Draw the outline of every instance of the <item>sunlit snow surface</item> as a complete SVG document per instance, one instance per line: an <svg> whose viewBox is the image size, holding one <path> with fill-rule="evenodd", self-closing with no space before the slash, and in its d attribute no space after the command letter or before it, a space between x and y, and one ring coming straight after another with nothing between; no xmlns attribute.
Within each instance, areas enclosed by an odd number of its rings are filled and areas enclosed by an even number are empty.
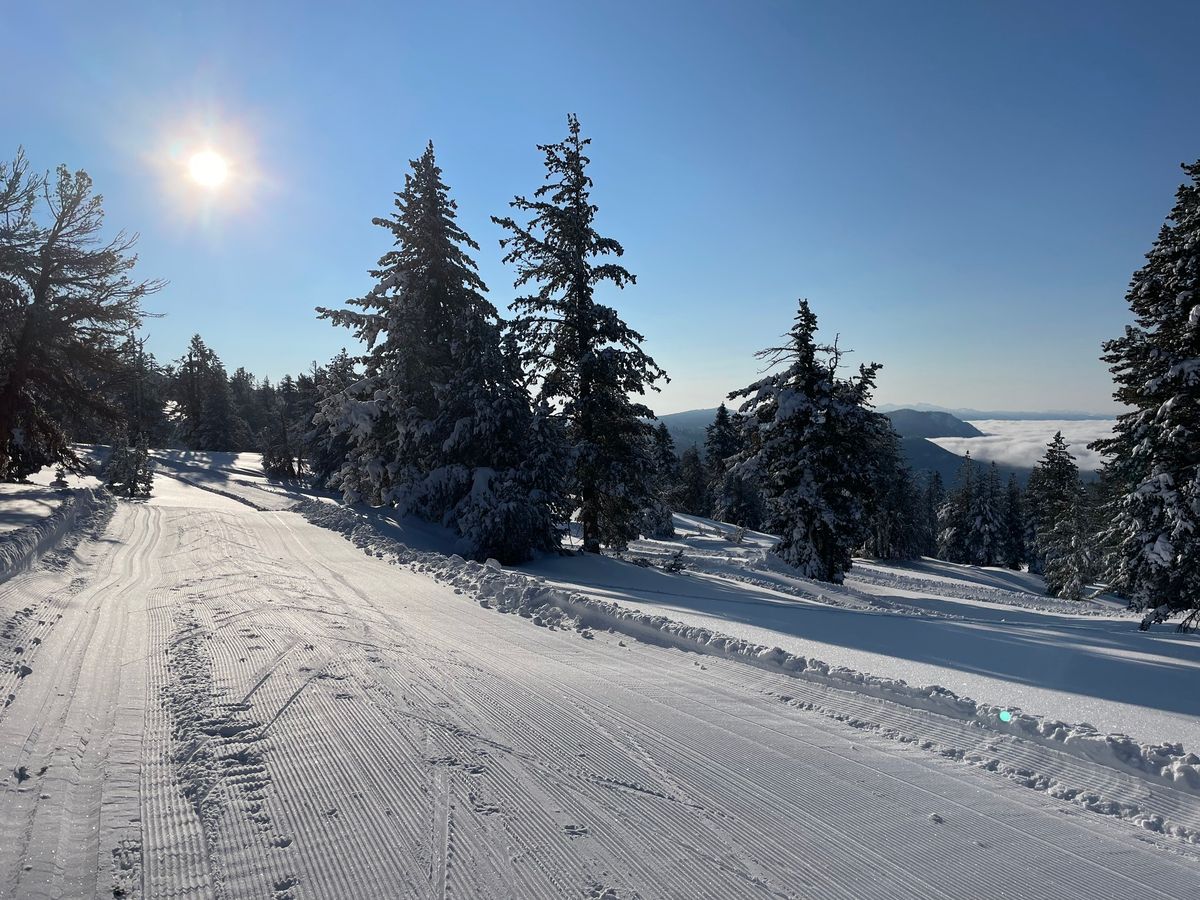
<svg viewBox="0 0 1200 900"><path fill-rule="evenodd" d="M1187 691L1151 690L1150 685L1188 683L1196 667L1195 642L1160 629L1146 636L1106 601L1074 606L1041 596L1029 575L922 563L905 566L858 563L850 583L839 588L798 579L769 555L770 537L752 534L734 544L729 526L678 516L679 540L637 542L621 557L553 556L525 567L578 590L560 590L516 570L446 555L455 537L436 527L262 478L253 455L166 453L149 502L121 502L74 490L75 523L41 565L13 571L0 587L2 687L0 749L9 778L0 814L0 878L12 896L555 897L797 896L865 900L1013 895L1032 900L1194 896L1200 839L1200 773L1183 751L1033 719L1059 697L1080 696L1061 718L1115 729L1139 702L1146 716L1127 729L1149 742L1182 735ZM964 678L985 706L877 677L894 673L959 689ZM802 641L815 648L804 662L771 647ZM751 633L762 648L712 634ZM852 653L860 673L829 666ZM680 554L683 572L659 568Z"/></svg>
<svg viewBox="0 0 1200 900"><path fill-rule="evenodd" d="M1200 693L1166 686L1200 683L1200 637L1175 634L1168 625L1140 633L1137 619L1114 600L1074 604L1044 597L1041 578L1025 573L961 566L928 559L910 563L878 563L857 559L844 587L802 580L768 554L771 537L751 534L741 546L727 541L731 527L695 517L676 516L678 540L634 542L628 554L659 562L683 548L685 569L677 575L608 558L546 558L524 568L552 581L600 598L872 674L903 679L914 685L937 684L980 701L1074 722L1086 721L1103 731L1124 732L1144 740L1173 740L1200 747Z"/></svg>

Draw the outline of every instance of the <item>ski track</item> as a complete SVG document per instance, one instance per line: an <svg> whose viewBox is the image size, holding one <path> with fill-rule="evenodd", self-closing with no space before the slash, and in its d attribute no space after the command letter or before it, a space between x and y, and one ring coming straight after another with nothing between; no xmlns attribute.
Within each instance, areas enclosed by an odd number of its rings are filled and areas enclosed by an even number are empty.
<svg viewBox="0 0 1200 900"><path fill-rule="evenodd" d="M0 815L0 896L193 898L502 897L649 898L673 896L869 898L930 897L1197 897L1200 867L1194 847L1055 795L1054 785L1087 785L1100 795L1135 797L1174 825L1200 830L1196 797L964 723L724 660L596 634L590 639L482 607L424 575L364 554L349 542L292 514L209 493L181 481L171 504L121 503L103 534L84 538L66 560L17 575L0 586L0 693L11 700L0 712L4 815Z"/></svg>

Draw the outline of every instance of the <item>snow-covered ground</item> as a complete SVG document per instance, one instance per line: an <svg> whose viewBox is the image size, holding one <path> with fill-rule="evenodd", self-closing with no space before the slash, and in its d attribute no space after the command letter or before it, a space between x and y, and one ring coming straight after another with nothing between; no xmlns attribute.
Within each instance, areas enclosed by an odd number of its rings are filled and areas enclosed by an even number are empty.
<svg viewBox="0 0 1200 900"><path fill-rule="evenodd" d="M12 484L0 483L0 534L24 528L47 518L61 506L64 496L61 492L43 485L33 484Z"/></svg>
<svg viewBox="0 0 1200 900"><path fill-rule="evenodd" d="M987 724L993 710L883 680L889 664L985 678L978 684L1067 695L1076 690L1066 638L1074 633L1111 667L1091 673L1184 685L1197 661L1188 638L1148 636L1139 656L1124 637L1137 623L1101 604L1077 616L1034 594L1026 576L920 566L863 565L844 590L797 580L766 559L763 535L735 547L704 520L689 520L678 546L642 541L628 554L659 564L682 548L685 570L677 575L618 559L559 558L527 567L548 580L446 557L439 530L369 511L349 511L263 480L244 459L167 459L150 502L101 505L80 520L67 553L1 582L0 760L7 775L0 814L0 895L161 897L815 897L1194 897L1200 878L1200 790L1182 753L1040 727L1019 713L1008 729ZM1091 685L1083 697L1148 710L1147 729L1187 718L1186 699ZM753 628L753 643L819 642L802 666L791 655L717 637ZM814 662L839 650L860 654L859 675ZM1171 733L1133 732L1150 743ZM975 690L978 701L1013 702Z"/></svg>
<svg viewBox="0 0 1200 900"><path fill-rule="evenodd" d="M753 534L739 547L720 536L733 530L700 518L676 516L679 541L637 541L626 556L662 562L682 549L684 572L674 574L608 557L543 559L525 568L555 584L624 605L861 671L924 685L936 684L981 701L1128 734L1147 741L1169 740L1200 748L1200 691L1181 689L1182 684L1200 684L1200 637L1176 634L1168 625L1140 633L1137 618L1113 602L1071 603L1043 597L1040 577L998 569L982 569L928 560L915 564L881 564L858 560L843 587L801 580L766 554L771 538Z"/></svg>

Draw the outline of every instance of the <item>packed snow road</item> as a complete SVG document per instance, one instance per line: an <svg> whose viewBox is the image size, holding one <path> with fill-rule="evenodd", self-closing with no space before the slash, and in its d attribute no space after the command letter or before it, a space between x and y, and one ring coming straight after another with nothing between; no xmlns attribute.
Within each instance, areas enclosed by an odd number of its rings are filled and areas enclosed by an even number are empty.
<svg viewBox="0 0 1200 900"><path fill-rule="evenodd" d="M6 777L0 811L0 895L8 897L448 897L1021 897L1198 897L1200 866L1180 842L1091 813L992 775L782 701L789 679L738 663L655 647L601 632L591 639L481 607L422 574L369 557L340 536L287 511L263 511L160 474L150 504L124 503L72 553L0 584L0 659L13 663L1 677L0 758Z"/></svg>

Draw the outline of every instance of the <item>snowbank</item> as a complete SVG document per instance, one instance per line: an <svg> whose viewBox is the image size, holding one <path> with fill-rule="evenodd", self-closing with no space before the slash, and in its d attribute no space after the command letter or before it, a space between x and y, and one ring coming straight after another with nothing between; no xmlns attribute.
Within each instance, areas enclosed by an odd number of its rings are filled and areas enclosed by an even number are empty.
<svg viewBox="0 0 1200 900"><path fill-rule="evenodd" d="M351 509L305 499L294 508L315 525L338 531L370 555L407 565L473 596L482 606L520 615L544 627L574 627L587 638L593 629L616 631L641 641L748 663L766 670L970 722L977 726L1051 747L1091 762L1167 783L1176 788L1200 796L1200 757L1185 751L1181 743L1143 744L1124 734L1104 734L1087 723L1071 724L975 701L936 685L918 687L899 679L879 677L728 636L706 628L682 624L663 616L644 613L546 584L542 578L504 570L493 561L483 564L430 552L417 551L383 535Z"/></svg>
<svg viewBox="0 0 1200 900"><path fill-rule="evenodd" d="M50 515L35 523L0 536L0 580L5 580L18 572L26 570L43 554L54 547L83 519L101 507L111 507L114 501L107 491L85 488L71 491L65 496L61 505Z"/></svg>

